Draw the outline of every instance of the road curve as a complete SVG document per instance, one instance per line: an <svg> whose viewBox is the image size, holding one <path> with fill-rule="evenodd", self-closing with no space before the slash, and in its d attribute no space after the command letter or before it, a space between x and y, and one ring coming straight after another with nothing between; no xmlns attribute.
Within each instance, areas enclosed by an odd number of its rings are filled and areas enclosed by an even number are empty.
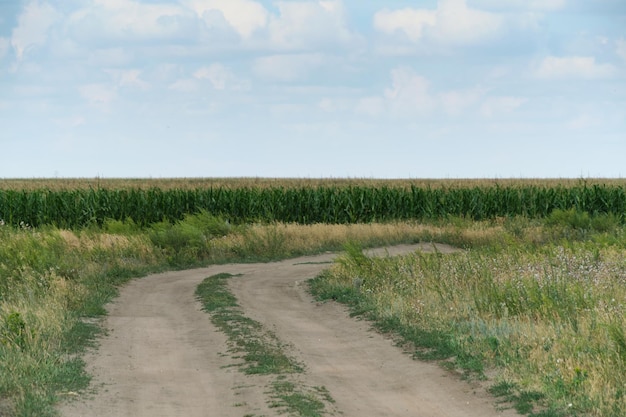
<svg viewBox="0 0 626 417"><path fill-rule="evenodd" d="M316 303L307 292L304 283L328 266L334 255L326 254L263 264L236 264L157 274L134 280L123 287L118 298L108 306L108 316L102 321L107 333L100 341L99 347L85 356L88 371L93 375L93 389L61 404L58 409L63 417L201 417L280 416L280 410L267 406L268 377L242 374L233 364L234 359L229 355L226 336L215 329L194 295L197 285L206 277L225 272L239 275L229 280L230 288L246 315L259 322L285 343L290 354L304 363L307 371L299 378L309 387L324 386L335 401L333 408L345 417L517 417L512 410L497 411L493 400L480 389L460 380L435 364L413 360L385 337L373 331L368 323L350 317L345 307L335 303ZM432 250L432 245L402 245L371 253L392 255L420 250ZM439 251L452 250L445 246L438 246Z"/></svg>

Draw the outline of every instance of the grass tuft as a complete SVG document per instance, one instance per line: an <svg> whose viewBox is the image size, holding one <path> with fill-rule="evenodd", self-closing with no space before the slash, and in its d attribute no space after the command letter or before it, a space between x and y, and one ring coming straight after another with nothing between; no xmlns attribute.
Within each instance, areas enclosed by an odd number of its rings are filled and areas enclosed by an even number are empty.
<svg viewBox="0 0 626 417"><path fill-rule="evenodd" d="M292 415L307 417L319 417L326 413L326 405L333 402L329 393L322 387L313 389L296 382L286 379L289 374L304 373L304 366L286 354L283 345L274 334L262 328L261 324L243 315L236 299L228 289L226 281L234 276L230 274L220 274L207 278L197 287L196 295L202 304L204 310L210 313L212 322L228 337L231 355L241 355L244 361L239 367L246 374L272 375L276 377L271 385L270 407L280 408Z"/></svg>

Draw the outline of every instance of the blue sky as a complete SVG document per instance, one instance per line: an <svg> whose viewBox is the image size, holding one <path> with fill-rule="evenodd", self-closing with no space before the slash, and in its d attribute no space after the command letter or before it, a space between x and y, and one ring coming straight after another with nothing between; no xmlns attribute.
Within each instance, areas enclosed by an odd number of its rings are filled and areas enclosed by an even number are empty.
<svg viewBox="0 0 626 417"><path fill-rule="evenodd" d="M0 0L0 178L21 177L352 177L385 178L625 177L626 169L626 0L436 0L413 1L335 0L277 1L253 0L66 0L34 1Z"/></svg>

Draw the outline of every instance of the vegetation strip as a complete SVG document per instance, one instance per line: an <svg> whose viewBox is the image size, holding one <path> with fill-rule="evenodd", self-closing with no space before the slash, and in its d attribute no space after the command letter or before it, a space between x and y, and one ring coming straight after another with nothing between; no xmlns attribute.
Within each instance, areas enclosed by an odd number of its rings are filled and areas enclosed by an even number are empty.
<svg viewBox="0 0 626 417"><path fill-rule="evenodd" d="M165 190L175 189L244 188L316 188L321 186L330 187L348 187L352 186L371 187L409 188L412 186L424 188L462 188L485 187L517 187L521 186L552 187L568 187L601 185L622 186L626 185L626 178L505 178L451 179L386 179L364 178L264 178L260 177L200 178L96 178L40 178L18 179L0 179L0 189L13 190L38 190L42 189L59 190L94 189L148 189L157 188Z"/></svg>
<svg viewBox="0 0 626 417"><path fill-rule="evenodd" d="M233 276L229 274L220 274L207 278L197 287L196 295L201 302L204 310L208 312L214 325L228 336L230 352L233 357L241 356L244 361L239 368L246 374L276 375L270 386L270 398L268 402L271 407L281 408L292 415L306 417L319 417L328 413L327 406L334 401L324 387L309 387L289 378L290 374L304 373L304 366L286 354L283 345L274 334L264 329L260 323L245 316L234 297L227 287L227 280Z"/></svg>
<svg viewBox="0 0 626 417"><path fill-rule="evenodd" d="M205 213L197 213L174 223L160 222L144 229L131 221L108 221L101 227L71 230L65 230L52 226L35 227L27 226L13 227L0 221L0 416L56 416L55 404L62 399L72 398L76 392L88 386L89 378L79 357L84 349L96 344L99 332L98 319L106 313L105 304L117 295L119 287L132 278L175 268L189 268L209 264L277 260L300 255L321 253L340 250L343 243L352 238L372 247L430 239L440 228L407 223L359 225L305 225L283 224L228 225L224 219Z"/></svg>
<svg viewBox="0 0 626 417"><path fill-rule="evenodd" d="M322 224L306 225L275 223L234 224L207 212L184 215L180 221L163 221L145 226L128 219L90 222L88 226L65 230L52 225L33 227L20 220L17 226L2 221L7 214L0 211L0 415L54 417L54 403L71 396L89 381L78 355L99 331L94 318L106 313L104 305L117 294L117 288L132 277L173 268L186 268L213 263L262 261L340 250L344 241L358 241L366 247L432 241L447 243L468 249L467 254L441 257L428 255L409 265L392 265L388 271L375 262L373 270L382 280L348 274L332 296L358 299L357 309L365 313L377 307L389 329L405 326L425 345L415 351L419 357L437 357L436 346L465 349L468 355L446 353L460 367L464 362L477 368L513 366L494 382L512 387L502 398L533 399L539 391L545 398L532 401L534 414L542 412L537 403L553 404L553 409L567 416L617 417L626 415L626 318L624 289L626 237L623 211L620 215L570 208L553 210L544 220L523 216L505 216L478 222L462 216L450 216L425 223L410 222L375 224L335 225ZM467 282L476 284L466 300L481 315L469 315L464 299L451 297L467 287ZM441 319L463 312L443 326ZM623 187L622 180L599 186ZM592 184L576 182L572 185L590 189ZM421 288L430 291L427 296L411 291ZM427 304L438 300L441 310ZM418 328L412 320L422 317ZM522 183L545 188L550 185ZM373 303L361 301L366 294ZM0 186L12 188L5 180ZM414 267L422 262L424 271ZM552 321L552 329L542 326ZM375 288L372 284L387 282Z"/></svg>
<svg viewBox="0 0 626 417"><path fill-rule="evenodd" d="M411 185L407 188L355 186L329 186L290 188L277 187L259 188L158 189L92 189L58 190L45 189L33 190L0 190L0 219L11 225L27 224L37 226L53 224L60 227L73 228L104 224L107 219L122 221L129 219L142 227L163 221L173 222L181 220L186 216L204 211L231 219L235 223L260 222L278 222L305 224L326 223L339 224L442 219L452 216L462 216L475 220L493 219L497 217L524 216L543 219L556 209L574 209L580 211L611 214L623 221L626 211L626 186L613 185L583 184L571 187L515 186L462 187L434 188Z"/></svg>
<svg viewBox="0 0 626 417"><path fill-rule="evenodd" d="M555 212L542 223L518 218L501 231L503 245L494 240L491 245L478 246L453 254L419 254L390 258L367 258L357 245L347 245L345 254L332 267L310 282L312 292L319 300L336 300L350 305L354 313L371 319L381 331L397 335L401 343L420 359L440 361L442 365L463 371L466 377L483 379L490 374L491 393L520 412L535 417L620 417L626 415L626 266L624 259L626 245L626 228L607 217L569 210Z"/></svg>

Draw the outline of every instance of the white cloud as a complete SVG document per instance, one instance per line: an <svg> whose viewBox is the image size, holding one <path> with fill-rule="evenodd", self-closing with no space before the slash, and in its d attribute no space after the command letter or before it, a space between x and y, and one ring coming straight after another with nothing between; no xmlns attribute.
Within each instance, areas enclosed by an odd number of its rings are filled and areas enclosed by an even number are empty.
<svg viewBox="0 0 626 417"><path fill-rule="evenodd" d="M267 56L258 58L254 61L253 68L254 72L260 77L270 79L282 81L292 81L301 79L307 76L313 71L323 65L326 61L324 55L317 53L305 54L283 54Z"/></svg>
<svg viewBox="0 0 626 417"><path fill-rule="evenodd" d="M437 37L444 41L461 44L478 42L490 37L499 31L503 22L502 17L493 13L485 12L468 8L465 0L439 0L437 15Z"/></svg>
<svg viewBox="0 0 626 417"><path fill-rule="evenodd" d="M144 2L137 0L90 0L70 15L65 26L71 37L77 44L111 49L121 44L128 48L129 44L140 42L155 44L159 42L160 54L178 56L182 54L191 55L200 50L240 50L242 46L248 50L262 50L276 52L285 50L306 52L318 51L320 47L341 47L352 46L362 38L349 29L346 9L341 0L278 1L273 4L276 11L269 12L258 0L180 0L179 4Z"/></svg>
<svg viewBox="0 0 626 417"><path fill-rule="evenodd" d="M533 10L550 11L560 10L566 7L566 0L512 0L515 3L520 4L521 7L526 6Z"/></svg>
<svg viewBox="0 0 626 417"><path fill-rule="evenodd" d="M79 87L79 93L90 105L108 110L108 106L117 98L117 93L115 89L103 84L87 84Z"/></svg>
<svg viewBox="0 0 626 417"><path fill-rule="evenodd" d="M480 108L480 112L484 117L491 118L503 114L511 113L528 101L528 99L522 97L508 96L501 96L499 97L490 97L484 100Z"/></svg>
<svg viewBox="0 0 626 417"><path fill-rule="evenodd" d="M616 41L616 53L622 60L626 61L626 38L622 38Z"/></svg>
<svg viewBox="0 0 626 417"><path fill-rule="evenodd" d="M566 0L472 0L471 3L478 7L486 9L508 11L535 11L544 12L560 10L566 6Z"/></svg>
<svg viewBox="0 0 626 417"><path fill-rule="evenodd" d="M568 129L575 130L582 130L601 125L602 120L588 113L582 113L573 118L565 123L565 125Z"/></svg>
<svg viewBox="0 0 626 417"><path fill-rule="evenodd" d="M424 117L445 116L459 117L469 114L474 115L485 100L487 89L481 86L445 91L433 91L430 80L415 72L411 67L401 66L390 70L391 86L385 89L380 96L368 96L356 101L354 108L355 113L368 116L376 116L387 115L393 118L406 118L411 119Z"/></svg>
<svg viewBox="0 0 626 417"><path fill-rule="evenodd" d="M58 127L69 129L78 127L85 124L85 119L81 116L70 116L72 117L58 118L52 120Z"/></svg>
<svg viewBox="0 0 626 417"><path fill-rule="evenodd" d="M366 116L373 117L379 116L384 113L385 109L385 104L384 100L380 97L365 97L358 101L355 107L355 113Z"/></svg>
<svg viewBox="0 0 626 417"><path fill-rule="evenodd" d="M224 18L235 31L244 39L250 38L254 32L267 26L269 15L268 11L260 3L250 0L190 0L185 3L208 23L211 24L211 12L216 11L222 14Z"/></svg>
<svg viewBox="0 0 626 417"><path fill-rule="evenodd" d="M435 106L435 100L430 94L429 90L430 84L427 79L417 74L410 67L399 67L391 70L392 87L384 90L384 96L393 114L398 115L412 114L417 113L422 114L430 112Z"/></svg>
<svg viewBox="0 0 626 417"><path fill-rule="evenodd" d="M36 1L27 4L18 19L18 26L12 31L11 44L14 49L18 61L22 60L29 49L37 45L44 44L47 40L49 28L60 18L60 14L48 3L40 3Z"/></svg>
<svg viewBox="0 0 626 417"><path fill-rule="evenodd" d="M91 66L100 67L124 67L129 65L133 59L133 52L130 48L116 47L114 48L92 48L88 53L87 63Z"/></svg>
<svg viewBox="0 0 626 417"><path fill-rule="evenodd" d="M0 59L4 58L8 52L10 45L9 39L8 38L0 37Z"/></svg>
<svg viewBox="0 0 626 417"><path fill-rule="evenodd" d="M612 64L601 64L597 63L594 57L577 56L561 57L549 56L544 58L534 71L534 75L539 78L551 79L560 78L576 78L593 79L609 77L615 73L616 69Z"/></svg>
<svg viewBox="0 0 626 417"><path fill-rule="evenodd" d="M376 13L374 17L374 26L378 31L390 35L400 32L405 34L409 40L416 42L424 40L431 40L447 44L468 44L477 43L491 38L501 30L504 22L503 17L497 14L478 10L468 7L465 0L439 0L436 10L407 8L393 11L383 10Z"/></svg>
<svg viewBox="0 0 626 417"><path fill-rule="evenodd" d="M441 93L439 99L444 110L447 114L454 115L460 115L467 109L474 106L485 94L485 89L478 87L477 87L466 90L460 90Z"/></svg>
<svg viewBox="0 0 626 417"><path fill-rule="evenodd" d="M354 99L343 96L339 97L324 97L318 102L317 107L324 112L328 113L332 113L336 114L340 112L352 111L354 108Z"/></svg>
<svg viewBox="0 0 626 417"><path fill-rule="evenodd" d="M179 92L186 93L193 93L199 89L199 85L197 80L188 78L185 78L177 80L168 86L168 89Z"/></svg>
<svg viewBox="0 0 626 417"><path fill-rule="evenodd" d="M115 83L118 87L130 87L142 89L146 89L150 87L149 83L148 83L140 78L141 71L136 69L123 70L113 69L109 69L104 71L109 74L113 79Z"/></svg>
<svg viewBox="0 0 626 417"><path fill-rule="evenodd" d="M232 71L220 63L215 63L208 66L201 67L194 71L190 77L180 78L169 84L168 89L182 93L197 93L202 91L206 92L206 88L209 83L212 89L217 90L241 91L250 89L250 81L238 78ZM179 68L173 67L169 67L159 70L166 73L161 76L169 78L173 72L177 72Z"/></svg>
<svg viewBox="0 0 626 417"><path fill-rule="evenodd" d="M434 27L437 22L436 12L428 10L419 10L407 8L393 11L385 10L377 12L374 17L374 27L381 32L388 34L393 34L396 32L404 32L411 41L417 42L422 38L426 27Z"/></svg>
<svg viewBox="0 0 626 417"><path fill-rule="evenodd" d="M271 47L286 49L317 49L320 45L334 46L332 47L351 45L359 39L357 35L351 32L347 26L346 15L342 2L338 0L331 1L281 1L276 3L280 15L271 17L268 28Z"/></svg>
<svg viewBox="0 0 626 417"><path fill-rule="evenodd" d="M198 19L192 11L178 5L156 4L148 4L133 0L94 0L68 16L68 29L76 42L88 42L94 40L134 41L139 40L157 40L187 38L193 37L193 20Z"/></svg>
<svg viewBox="0 0 626 417"><path fill-rule="evenodd" d="M215 90L223 90L227 89L238 90L246 90L250 88L249 82L240 79L229 69L220 63L214 63L207 67L203 67L197 70L193 74L194 78L200 80L208 80Z"/></svg>

